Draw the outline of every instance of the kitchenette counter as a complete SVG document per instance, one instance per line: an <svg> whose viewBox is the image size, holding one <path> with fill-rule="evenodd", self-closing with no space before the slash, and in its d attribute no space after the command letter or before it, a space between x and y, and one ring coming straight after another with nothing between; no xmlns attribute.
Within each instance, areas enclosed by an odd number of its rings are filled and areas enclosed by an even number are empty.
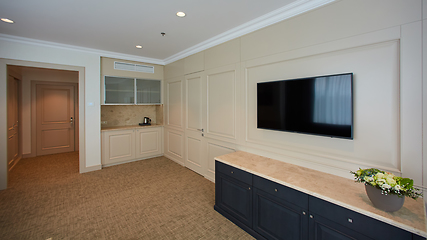
<svg viewBox="0 0 427 240"><path fill-rule="evenodd" d="M354 211L405 230L422 236L427 238L425 209L424 202L422 198L416 200L406 197L404 205L400 210L392 213L382 211L374 207L367 196L365 191L364 184L354 182L353 180L333 175L268 158L245 152L240 151L229 154L216 157L215 160L283 185Z"/></svg>
<svg viewBox="0 0 427 240"><path fill-rule="evenodd" d="M132 129L142 128L157 127L161 127L164 125L162 124L153 124L149 125L146 125L142 126L138 125L134 125L118 126L113 126L101 127L101 131L121 130Z"/></svg>

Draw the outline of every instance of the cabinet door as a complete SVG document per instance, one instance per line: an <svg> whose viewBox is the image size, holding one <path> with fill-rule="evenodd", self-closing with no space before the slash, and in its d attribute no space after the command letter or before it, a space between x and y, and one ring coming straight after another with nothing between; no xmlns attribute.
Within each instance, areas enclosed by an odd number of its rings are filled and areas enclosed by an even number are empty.
<svg viewBox="0 0 427 240"><path fill-rule="evenodd" d="M135 82L133 78L128 78L114 77L106 76L104 82L104 104L135 104L135 93L134 88Z"/></svg>
<svg viewBox="0 0 427 240"><path fill-rule="evenodd" d="M111 164L118 163L135 159L135 134L134 130L116 130L112 131L105 131L103 139L103 158L102 164Z"/></svg>
<svg viewBox="0 0 427 240"><path fill-rule="evenodd" d="M363 240L368 240L372 239L360 233L345 227L337 223L331 221L319 215L310 214L309 222L310 234L310 240L354 240L358 239Z"/></svg>
<svg viewBox="0 0 427 240"><path fill-rule="evenodd" d="M293 240L304 240L308 239L308 217L307 210L292 204L282 199L255 188L254 189L254 201L253 199L254 207L254 214L253 229L268 239Z"/></svg>
<svg viewBox="0 0 427 240"><path fill-rule="evenodd" d="M161 138L162 134L161 128L147 127L148 128L141 129L137 129L136 132L136 158L139 159L152 157L161 155L162 151L161 152L162 140Z"/></svg>
<svg viewBox="0 0 427 240"><path fill-rule="evenodd" d="M160 96L161 85L161 81L159 80L136 79L137 100L137 104L146 104L153 103L160 104L161 102Z"/></svg>
<svg viewBox="0 0 427 240"><path fill-rule="evenodd" d="M216 190L215 194L216 206L220 208L242 223L249 227L252 227L252 190L250 185L227 176L223 174L217 172L215 184Z"/></svg>
<svg viewBox="0 0 427 240"><path fill-rule="evenodd" d="M326 201L310 196L309 198L310 220L310 240L319 239L387 239L412 240L412 234L404 230L367 216L353 211Z"/></svg>

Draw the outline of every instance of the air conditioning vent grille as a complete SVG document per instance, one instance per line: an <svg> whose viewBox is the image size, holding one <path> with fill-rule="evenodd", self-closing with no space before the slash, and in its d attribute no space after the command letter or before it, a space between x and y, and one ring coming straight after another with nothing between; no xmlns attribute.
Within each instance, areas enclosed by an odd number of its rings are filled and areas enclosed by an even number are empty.
<svg viewBox="0 0 427 240"><path fill-rule="evenodd" d="M154 73L154 66L150 66L144 65L136 64L121 62L114 62L114 69L129 71L141 72L148 73Z"/></svg>

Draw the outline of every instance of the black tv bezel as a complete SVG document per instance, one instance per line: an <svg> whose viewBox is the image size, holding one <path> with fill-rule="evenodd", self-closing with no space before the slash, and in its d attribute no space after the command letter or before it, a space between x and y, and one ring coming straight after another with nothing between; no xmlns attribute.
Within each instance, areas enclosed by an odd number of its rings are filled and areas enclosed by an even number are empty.
<svg viewBox="0 0 427 240"><path fill-rule="evenodd" d="M311 77L307 77L291 79L287 79L271 81L257 82L257 91L256 89L257 97L256 103L257 111L257 117L256 121L257 129L271 130L276 131L284 132L297 133L301 134L319 136L331 138L345 139L350 140L354 140L354 103L353 98L354 96L353 91L354 73L350 72L349 73L345 73L326 75L315 76ZM340 76L342 75L350 75L351 79L351 132L351 136L349 137L340 136L324 134L313 133L309 132L297 131L293 131L280 129L261 127L258 126L258 84L269 83L287 81L296 81L309 79L323 77L327 77Z"/></svg>

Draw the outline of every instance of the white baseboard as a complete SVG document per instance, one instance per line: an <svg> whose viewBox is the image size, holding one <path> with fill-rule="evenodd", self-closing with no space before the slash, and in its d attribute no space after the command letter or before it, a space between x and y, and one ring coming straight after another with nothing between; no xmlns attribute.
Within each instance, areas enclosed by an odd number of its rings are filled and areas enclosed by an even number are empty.
<svg viewBox="0 0 427 240"><path fill-rule="evenodd" d="M109 164L102 164L102 168L118 165L127 163L134 162L142 160L151 159L151 158L160 157L164 155L162 154L158 155L157 155L144 158L133 159L131 160L121 162Z"/></svg>
<svg viewBox="0 0 427 240"><path fill-rule="evenodd" d="M80 173L85 173L95 171L100 170L102 169L102 165L95 165L93 166L85 167L82 169L80 169Z"/></svg>
<svg viewBox="0 0 427 240"><path fill-rule="evenodd" d="M173 161L182 166L185 166L183 162L174 157L170 155L164 154L165 157Z"/></svg>

